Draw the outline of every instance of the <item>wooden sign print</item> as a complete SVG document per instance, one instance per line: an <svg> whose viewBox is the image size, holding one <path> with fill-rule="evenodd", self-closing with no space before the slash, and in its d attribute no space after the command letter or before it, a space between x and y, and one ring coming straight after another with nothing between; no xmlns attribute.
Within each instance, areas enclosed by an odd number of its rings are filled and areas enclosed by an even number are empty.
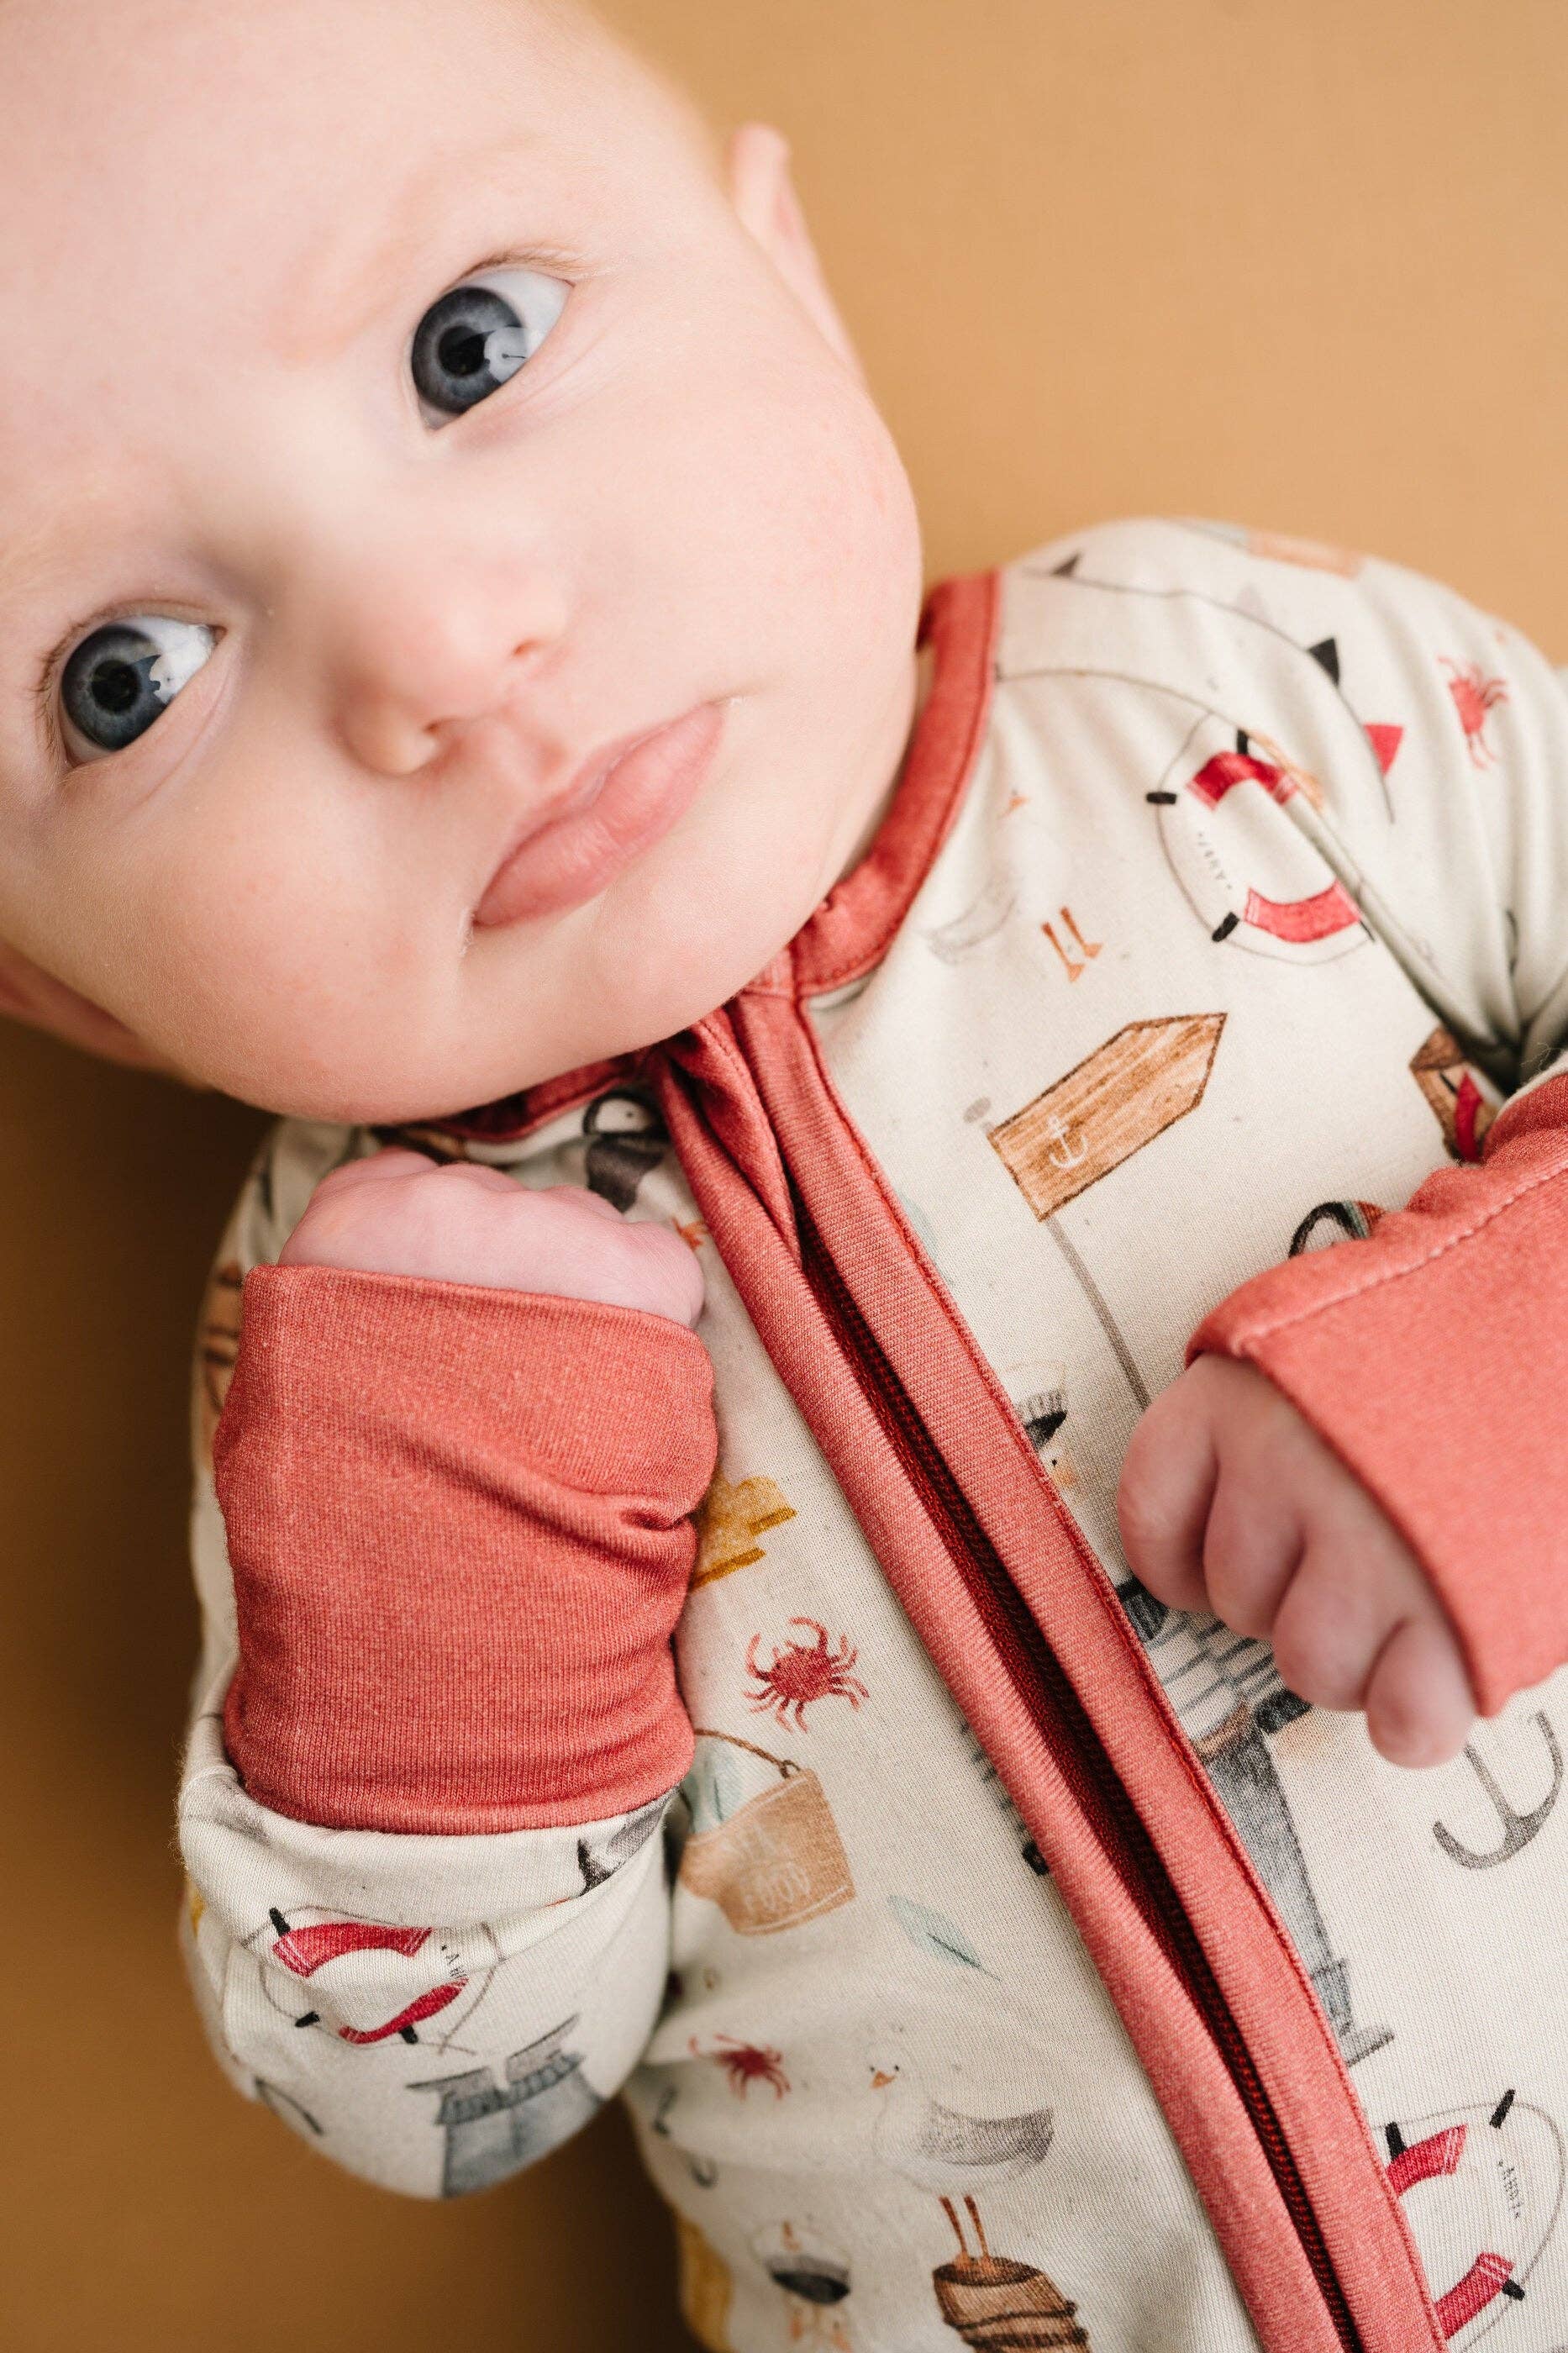
<svg viewBox="0 0 1568 2353"><path fill-rule="evenodd" d="M1038 1219L1044 1219L1141 1149L1201 1103L1226 1016L1218 1012L1131 1022L1018 1113L989 1131L989 1139Z"/></svg>

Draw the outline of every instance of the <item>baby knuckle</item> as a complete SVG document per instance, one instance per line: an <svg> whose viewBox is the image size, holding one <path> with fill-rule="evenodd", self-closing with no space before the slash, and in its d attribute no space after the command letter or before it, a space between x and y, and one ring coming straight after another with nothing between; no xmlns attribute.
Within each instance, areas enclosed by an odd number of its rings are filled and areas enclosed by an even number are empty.
<svg viewBox="0 0 1568 2353"><path fill-rule="evenodd" d="M1217 1541L1206 1537L1203 1558L1204 1578L1211 1611L1237 1633L1256 1637L1267 1631L1267 1615L1261 1605L1257 1578L1248 1563L1223 1538Z"/></svg>
<svg viewBox="0 0 1568 2353"><path fill-rule="evenodd" d="M1273 1648L1276 1665L1283 1682L1300 1697L1332 1710L1353 1705L1360 1681L1345 1658L1333 1630L1315 1617L1282 1616L1274 1628Z"/></svg>
<svg viewBox="0 0 1568 2353"><path fill-rule="evenodd" d="M1144 1464L1132 1461L1131 1451L1118 1489L1116 1504L1120 1531L1131 1566L1148 1565L1164 1556L1169 1544L1170 1518L1158 1481L1150 1476Z"/></svg>
<svg viewBox="0 0 1568 2353"><path fill-rule="evenodd" d="M639 1222L624 1229L632 1249L632 1261L645 1287L647 1303L679 1321L695 1322L702 1303L705 1290L701 1270L691 1249L667 1225Z"/></svg>

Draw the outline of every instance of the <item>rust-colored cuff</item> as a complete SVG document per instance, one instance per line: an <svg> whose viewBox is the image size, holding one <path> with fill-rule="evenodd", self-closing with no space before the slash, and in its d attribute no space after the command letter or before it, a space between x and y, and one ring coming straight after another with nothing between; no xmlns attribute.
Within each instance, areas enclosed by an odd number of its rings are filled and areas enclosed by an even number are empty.
<svg viewBox="0 0 1568 2353"><path fill-rule="evenodd" d="M326 1826L409 1832L496 1831L606 1818L668 1790L689 1766L692 1733L675 1685L670 1637L683 1604L696 1546L690 1515L710 1481L716 1451L710 1360L693 1333L654 1314L573 1299L325 1268L263 1266L246 1278L238 1364L215 1440L215 1468L234 1575L241 1660L224 1710L227 1749L251 1796L275 1811Z"/></svg>

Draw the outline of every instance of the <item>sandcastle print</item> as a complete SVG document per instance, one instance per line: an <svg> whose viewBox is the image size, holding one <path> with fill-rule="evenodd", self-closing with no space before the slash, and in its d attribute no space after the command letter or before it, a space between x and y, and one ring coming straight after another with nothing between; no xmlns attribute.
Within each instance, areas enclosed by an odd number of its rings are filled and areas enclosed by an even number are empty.
<svg viewBox="0 0 1568 2353"><path fill-rule="evenodd" d="M1411 1059L1409 1069L1437 1119L1447 1151L1460 1163L1479 1160L1483 1140L1500 1106L1500 1100L1488 1080L1467 1059L1452 1033L1441 1024L1434 1029Z"/></svg>
<svg viewBox="0 0 1568 2353"><path fill-rule="evenodd" d="M691 1583L694 1590L764 1559L765 1548L758 1539L797 1515L775 1481L759 1473L732 1483L720 1470L715 1474L697 1514L698 1557Z"/></svg>
<svg viewBox="0 0 1568 2353"><path fill-rule="evenodd" d="M698 1758L685 1786L693 1819L677 1876L682 1887L718 1905L731 1928L744 1936L772 1935L802 1925L849 1903L856 1894L847 1858L821 1781L814 1771L731 1735L698 1729ZM757 1761L749 1774L740 1756Z"/></svg>

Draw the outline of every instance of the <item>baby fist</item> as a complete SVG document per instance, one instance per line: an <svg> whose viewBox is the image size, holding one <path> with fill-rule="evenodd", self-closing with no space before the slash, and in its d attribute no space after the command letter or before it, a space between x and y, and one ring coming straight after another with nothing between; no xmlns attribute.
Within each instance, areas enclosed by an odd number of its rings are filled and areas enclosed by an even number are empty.
<svg viewBox="0 0 1568 2353"><path fill-rule="evenodd" d="M627 1223L607 1201L576 1187L528 1189L498 1169L462 1162L437 1164L414 1150L390 1149L337 1168L320 1184L279 1256L279 1262L409 1275L579 1298L642 1309L694 1327L701 1308L704 1286L695 1256L670 1226L653 1222Z"/></svg>
<svg viewBox="0 0 1568 2353"><path fill-rule="evenodd" d="M1132 1434L1121 1472L1117 1511L1129 1567L1154 1597L1179 1610L1210 1610L1236 1631L1271 1643L1281 1677L1299 1696L1329 1710L1364 1710L1371 1742L1387 1760L1408 1767L1434 1767L1458 1754L1475 1717L1475 1704L1461 1656L1444 1609L1414 1555L1364 1490L1268 1378L1247 1364L1205 1354L1155 1398Z"/></svg>

